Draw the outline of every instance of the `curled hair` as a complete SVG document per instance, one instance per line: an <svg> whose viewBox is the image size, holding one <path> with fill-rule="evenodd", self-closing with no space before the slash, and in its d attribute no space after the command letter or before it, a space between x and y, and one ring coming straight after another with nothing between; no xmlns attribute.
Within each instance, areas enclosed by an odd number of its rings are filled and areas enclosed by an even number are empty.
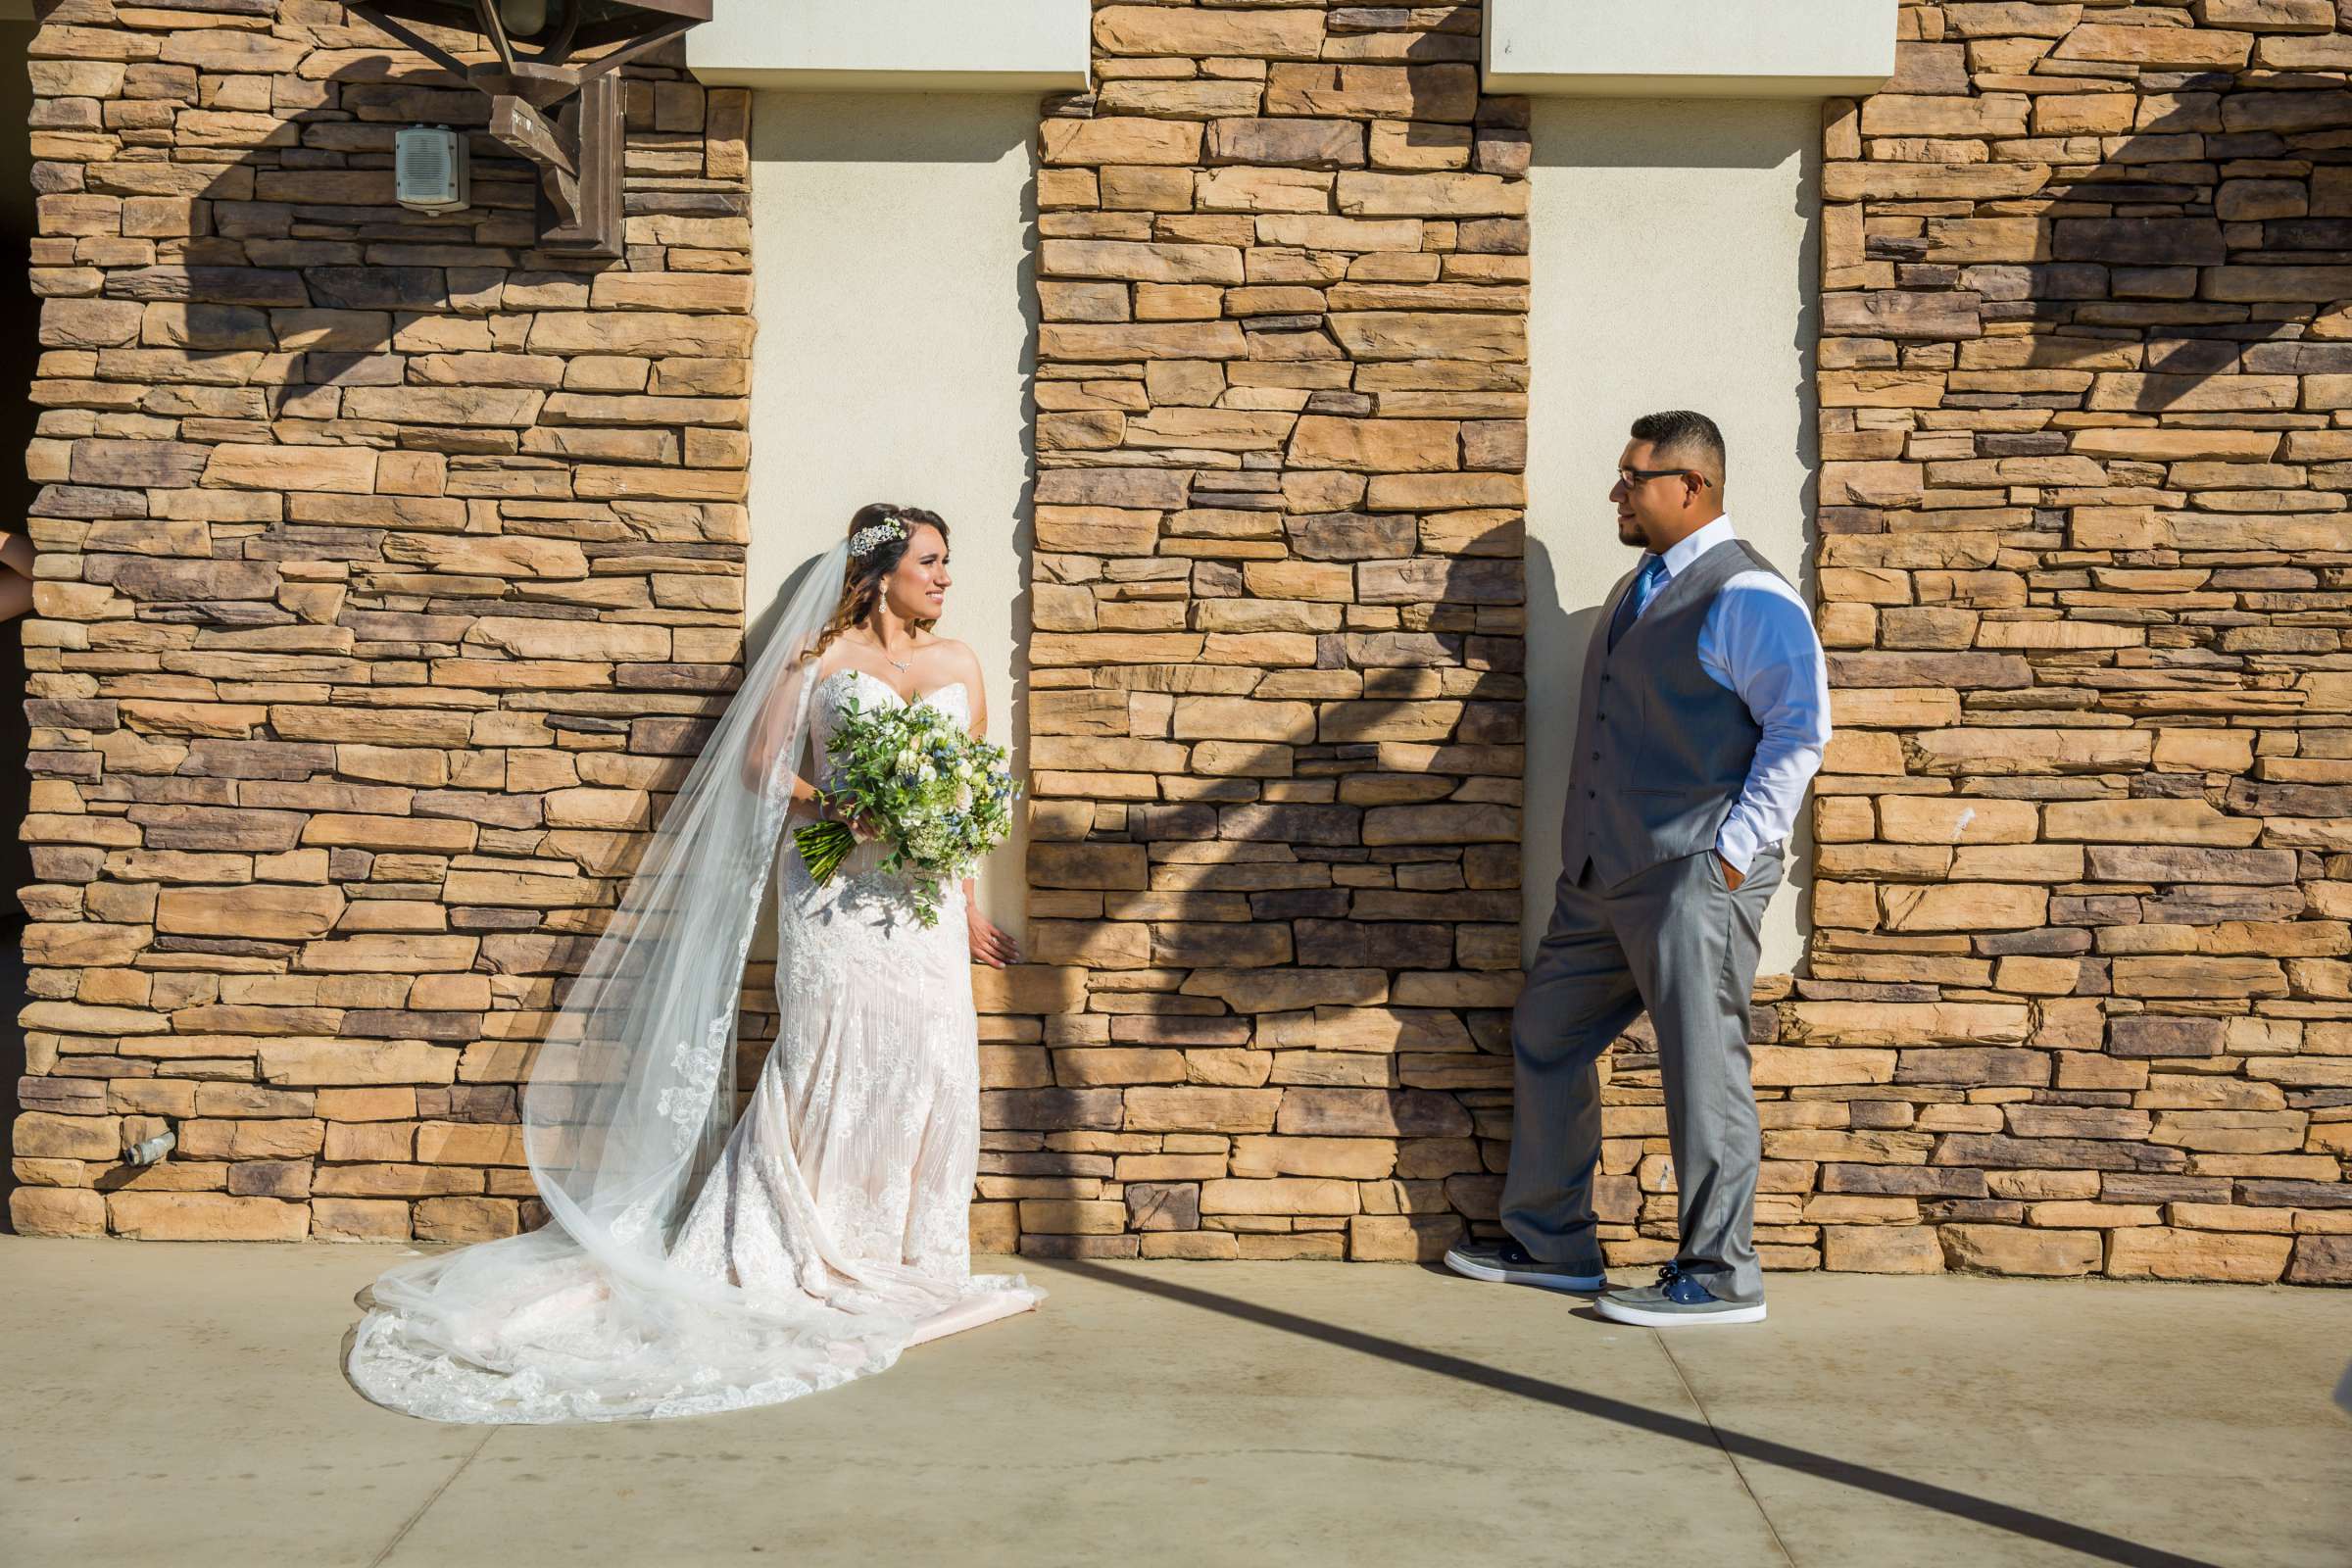
<svg viewBox="0 0 2352 1568"><path fill-rule="evenodd" d="M945 543L949 537L949 526L939 514L929 510L876 502L858 509L849 521L847 535L853 538L869 528L895 521L901 526L895 537L885 537L863 555L853 555L848 564L841 598L808 657L820 655L844 632L869 620L882 604L884 582L901 564L919 527L928 526L937 530ZM935 621L924 619L912 622L917 631L928 631Z"/></svg>

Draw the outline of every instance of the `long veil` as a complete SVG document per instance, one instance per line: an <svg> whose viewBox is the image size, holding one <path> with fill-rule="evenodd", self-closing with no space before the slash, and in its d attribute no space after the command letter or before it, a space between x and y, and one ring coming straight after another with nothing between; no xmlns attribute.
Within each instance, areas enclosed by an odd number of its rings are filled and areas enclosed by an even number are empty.
<svg viewBox="0 0 2352 1568"><path fill-rule="evenodd" d="M669 1414L770 1402L888 1366L906 1342L911 1325L885 1312L848 1312L810 1298L779 1305L673 1263L669 1247L734 1122L734 1060L744 966L789 808L788 770L802 766L814 682L808 653L839 598L847 562L846 542L812 564L668 808L617 907L584 963L530 1068L521 1105L527 1164L551 1218L541 1229L394 1265L375 1284L346 1361L355 1385L376 1401L444 1421L541 1422Z"/></svg>

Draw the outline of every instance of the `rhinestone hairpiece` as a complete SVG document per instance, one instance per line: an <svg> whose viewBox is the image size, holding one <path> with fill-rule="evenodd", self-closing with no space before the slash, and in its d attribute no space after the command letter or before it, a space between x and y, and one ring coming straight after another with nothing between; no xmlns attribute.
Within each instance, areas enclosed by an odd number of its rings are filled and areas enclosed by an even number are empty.
<svg viewBox="0 0 2352 1568"><path fill-rule="evenodd" d="M863 558L871 553L887 540L906 537L906 528L902 518L893 516L860 530L850 540L850 553L853 558Z"/></svg>

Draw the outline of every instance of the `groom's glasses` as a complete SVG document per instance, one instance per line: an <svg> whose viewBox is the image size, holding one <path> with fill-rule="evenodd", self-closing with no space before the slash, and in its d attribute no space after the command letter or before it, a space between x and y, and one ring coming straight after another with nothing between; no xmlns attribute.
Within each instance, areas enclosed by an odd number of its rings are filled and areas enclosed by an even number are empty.
<svg viewBox="0 0 2352 1568"><path fill-rule="evenodd" d="M1694 470L1679 468L1644 469L1620 467L1617 471L1620 481L1629 487L1656 478L1687 475L1700 479L1703 485L1705 479Z"/></svg>

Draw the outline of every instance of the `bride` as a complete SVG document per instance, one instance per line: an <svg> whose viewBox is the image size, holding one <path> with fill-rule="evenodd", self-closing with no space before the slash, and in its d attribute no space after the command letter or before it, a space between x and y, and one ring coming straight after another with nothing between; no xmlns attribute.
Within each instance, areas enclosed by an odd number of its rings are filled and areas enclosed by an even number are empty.
<svg viewBox="0 0 2352 1568"><path fill-rule="evenodd" d="M965 900L946 899L935 927L917 921L907 883L881 868L882 847L865 838L828 885L814 886L797 851L784 851L777 886L779 1033L745 1110L734 1118L733 1067L743 966L785 827L827 810L817 794L834 726L849 705L931 704L980 734L987 716L978 663L966 646L933 634L950 585L948 524L924 510L874 504L855 514L846 539L812 565L681 788L534 1060L523 1096L524 1145L549 1219L540 1230L394 1265L372 1288L346 1356L352 1382L372 1400L435 1420L520 1423L686 1415L777 1402L888 1368L906 1347L1032 1307L1041 1297L1018 1278L971 1275L966 1226L978 1152L977 1030L967 963L1017 960L1015 946Z"/></svg>

